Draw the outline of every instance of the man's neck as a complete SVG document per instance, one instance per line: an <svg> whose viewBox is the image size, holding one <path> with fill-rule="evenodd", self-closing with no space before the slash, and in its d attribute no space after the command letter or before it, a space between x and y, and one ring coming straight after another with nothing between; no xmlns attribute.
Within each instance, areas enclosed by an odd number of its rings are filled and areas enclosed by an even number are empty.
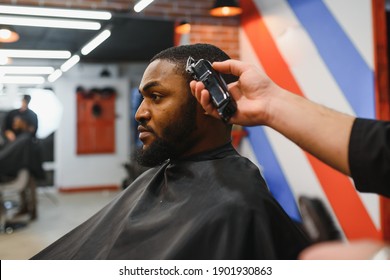
<svg viewBox="0 0 390 280"><path fill-rule="evenodd" d="M207 137L203 137L193 144L193 146L185 152L181 154L178 158L184 158L197 154L213 150L225 145L230 142L231 142L231 132L222 132L218 135L210 135ZM212 133L210 134L214 134L216 133Z"/></svg>

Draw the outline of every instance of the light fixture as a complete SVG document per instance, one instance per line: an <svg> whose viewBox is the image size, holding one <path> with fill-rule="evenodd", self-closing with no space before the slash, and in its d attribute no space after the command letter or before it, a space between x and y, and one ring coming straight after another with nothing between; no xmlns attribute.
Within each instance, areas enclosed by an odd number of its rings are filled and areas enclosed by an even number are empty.
<svg viewBox="0 0 390 280"><path fill-rule="evenodd" d="M57 51L49 50L39 50L19 49L0 49L0 57L3 56L7 57L20 58L34 58L55 59L66 59L70 58L71 54L69 51L63 50L55 50Z"/></svg>
<svg viewBox="0 0 390 280"><path fill-rule="evenodd" d="M216 0L214 5L212 9L211 8L210 13L212 16L221 17L234 16L238 15L242 13L242 10L237 1L233 0Z"/></svg>
<svg viewBox="0 0 390 280"><path fill-rule="evenodd" d="M107 20L111 19L112 15L110 12L104 11L93 11L87 10L69 9L47 8L30 7L26 6L20 6L0 5L1 14L25 15L32 16L45 16L52 17L71 18L88 19L103 20Z"/></svg>
<svg viewBox="0 0 390 280"><path fill-rule="evenodd" d="M3 76L1 77L0 78L0 84L42 84L45 82L45 78L40 76Z"/></svg>
<svg viewBox="0 0 390 280"><path fill-rule="evenodd" d="M72 57L62 64L60 68L62 72L66 72L67 71L75 65L80 61L80 56L78 55L73 55Z"/></svg>
<svg viewBox="0 0 390 280"><path fill-rule="evenodd" d="M40 66L0 66L0 73L7 74L21 74L26 75L24 74L35 75L46 74L50 74L54 71L54 67Z"/></svg>
<svg viewBox="0 0 390 280"><path fill-rule="evenodd" d="M56 70L51 74L48 76L48 80L49 82L53 82L57 80L60 76L61 78L61 76L63 72L59 69Z"/></svg>
<svg viewBox="0 0 390 280"><path fill-rule="evenodd" d="M11 27L5 26L0 26L0 43L11 43L15 42L19 40L19 36Z"/></svg>
<svg viewBox="0 0 390 280"><path fill-rule="evenodd" d="M100 77L107 77L105 78L111 77L111 73L108 68L104 68L100 73Z"/></svg>
<svg viewBox="0 0 390 280"><path fill-rule="evenodd" d="M181 21L175 28L175 32L178 34L188 34L190 32L191 28L191 26L189 22L185 21Z"/></svg>
<svg viewBox="0 0 390 280"><path fill-rule="evenodd" d="M5 55L2 55L0 52L0 65L5 65L10 63L10 58Z"/></svg>
<svg viewBox="0 0 390 280"><path fill-rule="evenodd" d="M74 29L97 30L101 29L101 23L94 21L77 20L65 19L59 19L44 17L39 17L17 16L0 16L0 24L10 25L25 26L45 27L50 28L59 28Z"/></svg>
<svg viewBox="0 0 390 280"><path fill-rule="evenodd" d="M135 4L134 9L134 11L138 13L140 12L154 1L155 0L140 0L139 2Z"/></svg>
<svg viewBox="0 0 390 280"><path fill-rule="evenodd" d="M107 39L111 35L111 31L107 29L106 29L99 34L82 48L81 50L81 54L86 55L90 53L93 50Z"/></svg>

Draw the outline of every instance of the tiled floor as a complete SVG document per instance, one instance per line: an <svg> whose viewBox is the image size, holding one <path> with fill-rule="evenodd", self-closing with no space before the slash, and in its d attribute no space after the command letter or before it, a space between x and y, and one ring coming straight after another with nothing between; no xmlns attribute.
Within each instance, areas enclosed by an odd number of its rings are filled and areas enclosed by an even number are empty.
<svg viewBox="0 0 390 280"><path fill-rule="evenodd" d="M38 218L34 221L29 223L26 227L16 230L10 234L0 234L0 259L5 260L23 260L28 259L82 222L95 213L116 196L118 192L101 191L77 193L59 193L51 188L47 189L43 188L38 190Z"/></svg>

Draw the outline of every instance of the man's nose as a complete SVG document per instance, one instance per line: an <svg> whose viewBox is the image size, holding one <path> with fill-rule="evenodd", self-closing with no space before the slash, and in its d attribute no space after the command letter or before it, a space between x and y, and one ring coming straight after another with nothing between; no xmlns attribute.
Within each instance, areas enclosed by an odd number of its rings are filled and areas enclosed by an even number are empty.
<svg viewBox="0 0 390 280"><path fill-rule="evenodd" d="M135 120L139 123L143 123L149 120L150 120L151 116L150 110L147 107L147 106L144 101L142 101L135 115Z"/></svg>

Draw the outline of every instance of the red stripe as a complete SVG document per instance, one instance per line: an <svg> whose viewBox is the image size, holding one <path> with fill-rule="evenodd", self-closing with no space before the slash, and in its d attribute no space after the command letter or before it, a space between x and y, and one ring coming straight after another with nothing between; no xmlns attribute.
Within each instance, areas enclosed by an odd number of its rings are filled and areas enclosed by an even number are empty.
<svg viewBox="0 0 390 280"><path fill-rule="evenodd" d="M380 238L380 233L376 228L366 209L349 178L324 164L309 154L305 153L330 203L345 234L348 239L371 238ZM289 69L287 64L282 57L260 14L260 12L252 0L241 1L241 5L243 9L242 22L242 26L253 47L260 62L266 72L276 83L290 91L302 96L304 96L300 88Z"/></svg>
<svg viewBox="0 0 390 280"><path fill-rule="evenodd" d="M99 186L89 186L69 187L59 187L59 192L64 193L86 192L101 191L119 191L120 189L121 188L117 185L103 185Z"/></svg>

